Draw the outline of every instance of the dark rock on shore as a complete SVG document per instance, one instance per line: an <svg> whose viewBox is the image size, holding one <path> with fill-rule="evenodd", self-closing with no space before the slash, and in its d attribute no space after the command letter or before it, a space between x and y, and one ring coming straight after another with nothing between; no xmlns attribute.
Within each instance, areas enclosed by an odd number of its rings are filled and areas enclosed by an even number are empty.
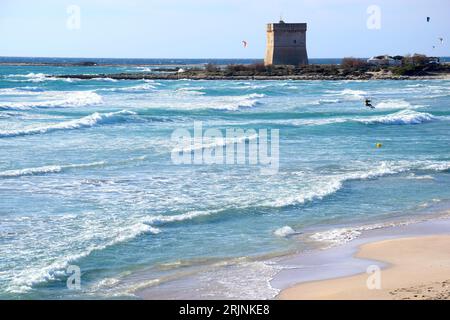
<svg viewBox="0 0 450 320"><path fill-rule="evenodd" d="M182 79L199 80L336 80L408 80L431 79L450 79L450 72L448 73L439 73L416 76L404 76L394 75L390 73L369 73L341 75L308 74L298 75L229 75L231 76L217 74L199 73L195 74L179 73L160 74L144 73L130 73L108 74L95 74L89 75L85 74L75 75L58 75L53 77L62 78L67 78L87 80L98 78L109 78L117 80L178 80Z"/></svg>

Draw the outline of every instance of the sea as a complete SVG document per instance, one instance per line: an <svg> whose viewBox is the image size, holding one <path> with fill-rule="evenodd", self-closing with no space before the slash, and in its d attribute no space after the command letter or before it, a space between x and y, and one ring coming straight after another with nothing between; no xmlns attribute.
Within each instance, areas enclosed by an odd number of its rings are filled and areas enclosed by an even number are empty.
<svg viewBox="0 0 450 320"><path fill-rule="evenodd" d="M115 80L101 77L88 80L55 78L60 74L102 74L126 72L158 72L158 68L168 65L179 67L213 62L218 64L251 63L255 60L129 59L97 60L104 65L86 67L66 65L0 65L0 299L140 299L138 291L151 289L152 298L177 298L177 291L187 293L187 297L234 299L272 299L278 292L269 282L281 270L273 258L301 252L342 245L360 237L365 231L435 218L450 206L450 80L304 81L269 81ZM171 135L177 130L194 131L194 123L201 123L204 129L242 129L257 132L279 132L279 168L275 174L263 175L259 164L176 164L172 157L176 143ZM72 63L75 59L43 58L27 59L1 58L0 62L31 62ZM365 98L370 98L375 109L364 107ZM338 59L328 59L319 63L337 63Z"/></svg>

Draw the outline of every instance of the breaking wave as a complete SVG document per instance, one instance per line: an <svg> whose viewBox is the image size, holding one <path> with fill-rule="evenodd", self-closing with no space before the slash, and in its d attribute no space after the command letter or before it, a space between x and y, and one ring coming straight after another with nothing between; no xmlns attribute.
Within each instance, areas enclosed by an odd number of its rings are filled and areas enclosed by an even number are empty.
<svg viewBox="0 0 450 320"><path fill-rule="evenodd" d="M143 234L159 234L159 230L141 222L136 222L134 224L120 228L110 233L106 236L108 238L104 244L94 245L89 246L81 252L52 259L53 262L46 265L38 266L31 266L21 271L15 273L10 284L5 290L12 293L22 293L31 290L32 286L41 283L56 279L61 276L66 276L66 271L65 271L71 262L78 260L89 255L94 251L103 250L108 247L133 239Z"/></svg>
<svg viewBox="0 0 450 320"><path fill-rule="evenodd" d="M106 162L102 161L100 162L96 162L85 164L58 165L54 165L38 167L13 170L4 171L0 172L0 178L12 178L24 176L38 175L42 174L55 173L60 173L68 169L87 168L101 166L106 164Z"/></svg>
<svg viewBox="0 0 450 320"><path fill-rule="evenodd" d="M240 109L249 108L250 108L254 107L262 103L257 99L262 98L266 96L263 94L258 94L254 93L244 96L236 97L232 97L228 99L230 101L224 101L223 103L219 103L219 104L212 107L213 109L231 111L236 111Z"/></svg>
<svg viewBox="0 0 450 320"><path fill-rule="evenodd" d="M36 267L31 267L15 273L7 291L12 292L24 292L30 290L34 284L55 279L65 274L65 270L71 262L90 255L93 251L100 250L113 245L133 239L143 234L158 234L162 231L158 228L163 225L197 219L220 213L223 209L217 210L192 211L176 215L162 215L141 217L128 226L122 227L107 235L103 244L91 245L72 255L67 255L56 258L50 263ZM383 162L375 169L368 171L361 170L356 172L343 174L334 176L334 180L329 177L323 181L331 181L331 187L324 192L319 191L325 186L320 183L311 193L300 198L289 198L272 204L271 206L290 205L318 198L337 191L345 181L360 179L369 179L402 172L413 169L432 170L441 170L450 168L450 162L421 161L417 162L400 161L391 163ZM329 243L333 245L341 244L352 240L359 236L364 230L386 227L386 224L379 224L354 228L335 229L316 233L310 236L314 240ZM274 235L281 237L286 237L296 232L290 227L286 226L275 231ZM49 170L59 170L50 166ZM86 165L97 165L94 163Z"/></svg>
<svg viewBox="0 0 450 320"><path fill-rule="evenodd" d="M104 78L98 77L100 78L93 78L90 80L96 81L111 82L118 82L118 80L111 78Z"/></svg>
<svg viewBox="0 0 450 320"><path fill-rule="evenodd" d="M205 95L205 92L200 90L205 90L205 87L183 87L185 88L180 88L176 90L177 94L186 95Z"/></svg>
<svg viewBox="0 0 450 320"><path fill-rule="evenodd" d="M391 161L393 162L383 161L373 169L369 170L362 168L354 172L324 176L319 180L315 177L314 184L309 190L294 192L292 196L285 196L278 198L265 200L258 203L257 207L279 208L304 204L313 201L321 200L341 190L346 182L362 180L367 180L379 178L386 176L404 173L409 171L416 170L440 172L445 171L450 169L450 161L430 161ZM159 226L179 222L187 221L218 214L224 211L227 208L199 211L191 211L176 215L162 215L147 217L144 222L153 226ZM273 233L278 236L286 236L296 233L289 227L283 227Z"/></svg>
<svg viewBox="0 0 450 320"><path fill-rule="evenodd" d="M7 95L5 96L14 95L21 95L19 96L28 95L36 95L38 94L43 90L35 87L24 87L22 88L1 88L0 91L0 95Z"/></svg>
<svg viewBox="0 0 450 320"><path fill-rule="evenodd" d="M6 130L0 131L0 138L14 137L21 136L41 134L49 133L55 131L72 130L85 128L89 128L95 126L105 124L112 124L120 122L126 121L128 115L129 116L136 115L136 113L131 111L125 110L121 111L101 114L97 112L85 117L79 119L61 122L56 124L39 126L31 127L23 129L13 130Z"/></svg>
<svg viewBox="0 0 450 320"><path fill-rule="evenodd" d="M208 210L204 211L193 211L182 214L176 215L170 215L164 216L162 215L150 217L145 219L145 222L151 225L157 225L164 224L172 222L178 222L195 219L195 218L207 216L211 215L211 214L219 212L219 210Z"/></svg>
<svg viewBox="0 0 450 320"><path fill-rule="evenodd" d="M33 82L35 83L47 81L64 80L64 79L55 78L43 73L30 73L28 74L17 74L7 75L6 78L11 79L13 79L9 81L20 82Z"/></svg>
<svg viewBox="0 0 450 320"><path fill-rule="evenodd" d="M436 121L448 120L450 117L440 116L435 116L429 113L423 113L410 110L403 110L396 113L378 116L366 117L340 117L316 119L307 119L309 118L301 119L279 120L270 120L262 123L267 123L291 126L316 126L337 124L344 123L358 123L366 125L380 124L381 125L412 125L426 123Z"/></svg>
<svg viewBox="0 0 450 320"><path fill-rule="evenodd" d="M158 83L151 82L147 81L143 84L127 87L104 88L97 89L96 91L117 92L119 93L124 92L124 93L143 92L151 91L157 88Z"/></svg>
<svg viewBox="0 0 450 320"><path fill-rule="evenodd" d="M48 91L35 96L39 98L45 98L48 100L42 100L18 102L0 102L0 110L28 110L34 108L66 107L78 107L96 105L102 104L103 100L101 96L94 92L90 91L61 92L56 92ZM30 95L33 93L24 93ZM23 94L21 90L19 94Z"/></svg>
<svg viewBox="0 0 450 320"><path fill-rule="evenodd" d="M383 116L367 118L365 119L360 119L356 121L366 124L378 124L399 125L418 124L430 122L438 120L439 118L432 115L428 113L422 113L411 110L403 110L396 113Z"/></svg>
<svg viewBox="0 0 450 320"><path fill-rule="evenodd" d="M367 170L362 170L353 172L322 177L323 179L318 180L310 190L294 195L273 200L268 200L262 203L263 206L274 207L284 207L304 204L313 201L321 200L341 190L346 182L362 180L369 180L391 175L399 174L413 170L419 170L440 172L447 171L450 167L450 162L448 161L439 162L427 161L420 161L414 162L406 161L390 162L384 161L373 169Z"/></svg>

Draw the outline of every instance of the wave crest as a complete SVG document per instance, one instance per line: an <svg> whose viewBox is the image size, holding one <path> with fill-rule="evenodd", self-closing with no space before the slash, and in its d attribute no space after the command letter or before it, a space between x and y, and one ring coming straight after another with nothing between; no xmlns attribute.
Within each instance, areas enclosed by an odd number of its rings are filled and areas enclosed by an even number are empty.
<svg viewBox="0 0 450 320"><path fill-rule="evenodd" d="M0 178L13 178L17 177L35 175L53 173L60 173L67 169L86 168L100 166L106 163L102 161L100 162L96 162L85 164L58 165L54 165L38 167L21 169L4 171L0 173Z"/></svg>
<svg viewBox="0 0 450 320"><path fill-rule="evenodd" d="M23 129L13 130L8 130L0 131L0 138L6 138L13 137L30 135L43 134L52 132L56 131L73 130L77 129L88 128L99 125L106 124L113 124L118 122L125 121L127 116L136 115L136 113L131 111L125 110L120 111L108 113L103 114L96 112L88 116L79 119L67 121L51 125L37 126Z"/></svg>
<svg viewBox="0 0 450 320"><path fill-rule="evenodd" d="M46 99L48 100L42 100L19 102L0 102L0 110L28 110L34 108L66 107L81 107L85 106L98 105L103 103L103 97L94 92L90 91L77 91L73 92L45 92L35 96ZM30 95L34 94L20 91L16 91L17 93Z"/></svg>
<svg viewBox="0 0 450 320"><path fill-rule="evenodd" d="M430 122L438 120L438 118L428 113L424 113L418 112L411 110L403 110L392 114L388 115L357 120L358 122L366 124L378 124L399 125L418 124Z"/></svg>

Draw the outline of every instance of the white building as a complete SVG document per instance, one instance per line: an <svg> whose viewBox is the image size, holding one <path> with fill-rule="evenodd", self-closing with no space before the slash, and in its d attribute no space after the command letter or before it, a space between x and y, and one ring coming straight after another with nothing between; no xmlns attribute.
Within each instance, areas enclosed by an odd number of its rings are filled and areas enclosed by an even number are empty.
<svg viewBox="0 0 450 320"><path fill-rule="evenodd" d="M402 63L402 61L400 57L393 57L388 55L384 55L382 56L376 56L371 58L367 60L367 64L368 63L381 66L400 66Z"/></svg>

